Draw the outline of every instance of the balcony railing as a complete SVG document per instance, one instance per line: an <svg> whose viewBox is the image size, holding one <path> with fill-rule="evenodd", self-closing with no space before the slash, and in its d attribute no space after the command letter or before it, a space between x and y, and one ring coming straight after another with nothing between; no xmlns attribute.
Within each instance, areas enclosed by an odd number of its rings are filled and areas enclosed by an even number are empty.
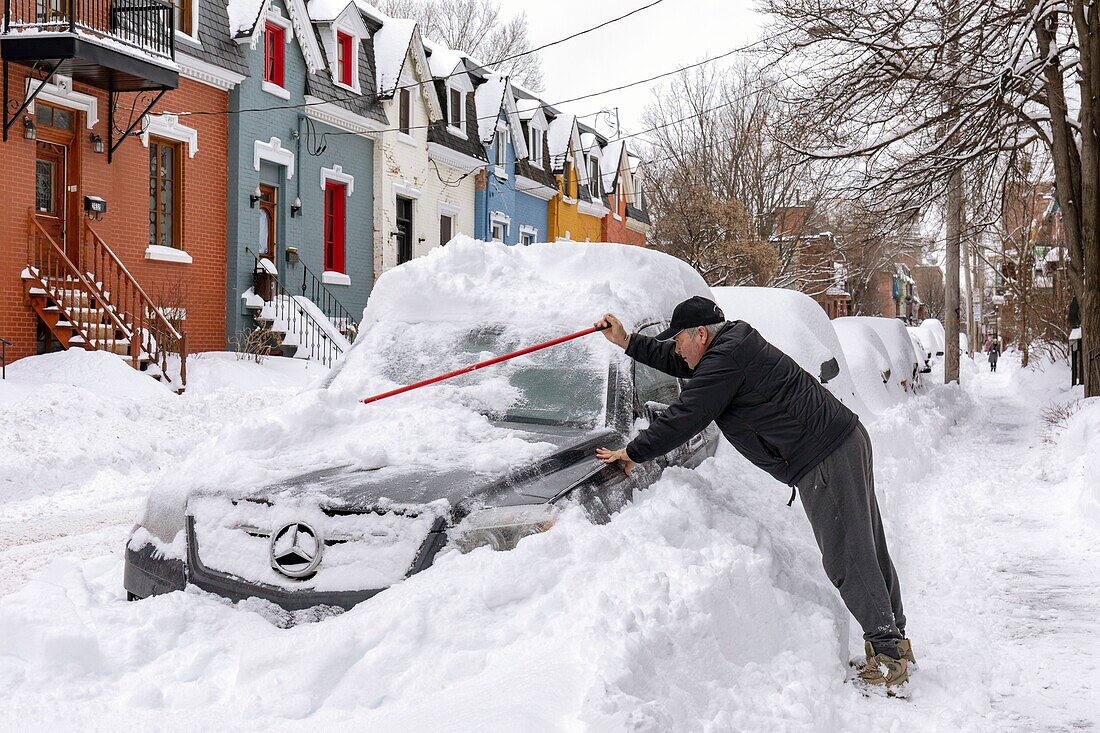
<svg viewBox="0 0 1100 733"><path fill-rule="evenodd" d="M174 34L175 16L172 4L163 0L4 0L4 34L17 35L23 33L73 33L116 42L150 55L174 60Z"/></svg>

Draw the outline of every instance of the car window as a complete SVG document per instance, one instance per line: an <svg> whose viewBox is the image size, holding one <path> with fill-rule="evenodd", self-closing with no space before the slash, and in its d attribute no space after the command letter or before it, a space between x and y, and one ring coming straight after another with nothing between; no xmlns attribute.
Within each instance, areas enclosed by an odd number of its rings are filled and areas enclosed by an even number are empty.
<svg viewBox="0 0 1100 733"><path fill-rule="evenodd" d="M676 378L639 362L634 361L634 378L635 404L636 410L640 414L645 403L650 401L665 404L670 404L678 399L680 390L678 382ZM651 324L639 329L638 333L648 336L655 336L663 330L667 324Z"/></svg>

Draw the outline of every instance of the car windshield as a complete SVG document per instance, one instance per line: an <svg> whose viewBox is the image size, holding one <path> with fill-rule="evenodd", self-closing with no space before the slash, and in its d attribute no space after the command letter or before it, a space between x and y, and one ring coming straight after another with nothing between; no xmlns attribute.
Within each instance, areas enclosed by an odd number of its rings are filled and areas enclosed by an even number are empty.
<svg viewBox="0 0 1100 733"><path fill-rule="evenodd" d="M587 336L444 381L440 386L450 390L453 398L468 404L496 421L594 427L603 423L608 379L608 349L600 336ZM429 322L409 324L375 323L367 336L376 346L370 350L373 371L397 384L407 384L461 368L560 336L562 332L525 329L520 332L498 325L470 326L466 324Z"/></svg>

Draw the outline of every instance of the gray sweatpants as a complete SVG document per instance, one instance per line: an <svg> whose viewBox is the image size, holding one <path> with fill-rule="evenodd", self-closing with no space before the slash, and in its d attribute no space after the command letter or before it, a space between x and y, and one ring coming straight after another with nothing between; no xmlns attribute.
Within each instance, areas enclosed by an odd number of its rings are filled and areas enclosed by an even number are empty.
<svg viewBox="0 0 1100 733"><path fill-rule="evenodd" d="M861 423L857 426L833 453L798 482L797 487L822 555L823 566L830 580L838 589L845 604L864 631L864 638L874 646L875 652L897 657L896 643L903 638L905 625L899 582L888 552L875 494L870 438Z"/></svg>

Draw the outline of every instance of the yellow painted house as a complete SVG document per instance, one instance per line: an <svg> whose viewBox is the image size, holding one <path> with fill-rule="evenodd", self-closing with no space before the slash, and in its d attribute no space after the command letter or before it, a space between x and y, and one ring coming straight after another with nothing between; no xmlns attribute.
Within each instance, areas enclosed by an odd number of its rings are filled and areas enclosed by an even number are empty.
<svg viewBox="0 0 1100 733"><path fill-rule="evenodd" d="M602 203L599 144L593 140L588 149L583 146L576 117L562 114L550 122L547 139L552 168L557 181L558 193L548 204L548 240L601 241L601 227L603 218L610 210Z"/></svg>

